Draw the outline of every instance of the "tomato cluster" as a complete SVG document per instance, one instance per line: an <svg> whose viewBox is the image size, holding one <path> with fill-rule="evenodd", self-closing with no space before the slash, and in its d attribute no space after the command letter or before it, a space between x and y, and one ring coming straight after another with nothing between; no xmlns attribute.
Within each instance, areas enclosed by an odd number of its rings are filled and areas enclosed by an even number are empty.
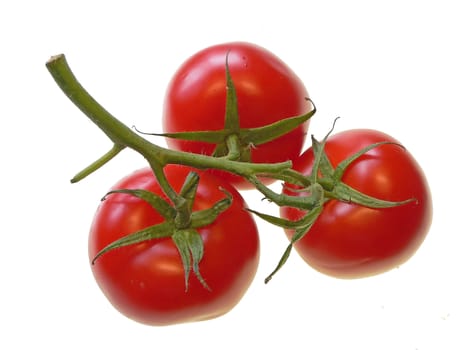
<svg viewBox="0 0 467 350"><path fill-rule="evenodd" d="M422 244L431 223L432 205L429 187L423 171L415 159L395 138L375 130L357 129L326 136L322 142L314 141L309 149L302 151L314 109L303 82L283 61L262 47L245 42L233 42L207 48L188 58L174 75L168 86L163 108L163 136L167 138L168 148L147 149L146 142L128 142L132 132L128 129L118 132L124 126L104 113L98 123L99 108L92 108L92 118L116 143L115 155L124 146L132 147L148 159L150 167L133 172L112 187L98 208L89 234L89 256L96 281L110 302L122 313L133 320L152 325L165 325L209 319L226 313L238 303L253 281L259 262L259 237L254 215L284 228L290 244L274 273L280 268L293 248L313 268L327 275L342 278L359 278L385 272L407 261ZM261 214L248 208L239 191L255 188L280 207L277 217ZM276 180L284 181L282 193L275 193L266 186ZM86 94L67 93L70 98ZM60 77L55 80L61 84L67 79Z"/></svg>

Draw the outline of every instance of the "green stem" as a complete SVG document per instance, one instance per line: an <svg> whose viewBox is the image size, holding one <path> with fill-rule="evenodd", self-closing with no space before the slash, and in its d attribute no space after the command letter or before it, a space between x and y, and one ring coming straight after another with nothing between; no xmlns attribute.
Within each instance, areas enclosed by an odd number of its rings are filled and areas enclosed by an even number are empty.
<svg viewBox="0 0 467 350"><path fill-rule="evenodd" d="M186 177L181 189L179 193L179 198L183 199L175 207L177 214L174 221L177 228L180 229L186 229L190 227L193 210L193 206L197 191L200 178L197 172L191 171Z"/></svg>
<svg viewBox="0 0 467 350"><path fill-rule="evenodd" d="M105 154L90 165L81 171L77 174L71 179L71 183L76 183L97 170L107 163L123 150L126 147L119 144L114 144L112 148Z"/></svg>
<svg viewBox="0 0 467 350"><path fill-rule="evenodd" d="M170 184L167 178L164 173L163 167L160 163L150 160L148 160L151 168L159 184L164 192L174 205L176 207L180 206L182 199L173 188Z"/></svg>
<svg viewBox="0 0 467 350"><path fill-rule="evenodd" d="M228 154L227 154L226 158L232 160L236 160L240 159L241 155L240 144L238 137L238 135L234 134L232 134L227 137L226 142L228 150Z"/></svg>
<svg viewBox="0 0 467 350"><path fill-rule="evenodd" d="M246 179L256 187L258 191L262 193L266 198L274 203L279 206L288 206L297 208L305 210L310 210L315 208L319 203L315 200L313 196L302 196L304 197L296 196L291 196L281 193L279 194L275 192L262 183L256 176L251 176Z"/></svg>
<svg viewBox="0 0 467 350"><path fill-rule="evenodd" d="M290 184L298 185L299 186L306 187L310 186L312 182L309 177L293 169L287 168L278 173L272 174L257 174L257 176L262 177L268 177Z"/></svg>
<svg viewBox="0 0 467 350"><path fill-rule="evenodd" d="M210 168L224 170L244 177L248 177L254 174L261 173L268 173L272 174L279 173L284 170L289 169L293 164L289 161L278 163L249 163L230 160L226 158L219 158L197 154L167 149L163 149L163 155L166 164L181 164L190 166L195 168L202 169Z"/></svg>

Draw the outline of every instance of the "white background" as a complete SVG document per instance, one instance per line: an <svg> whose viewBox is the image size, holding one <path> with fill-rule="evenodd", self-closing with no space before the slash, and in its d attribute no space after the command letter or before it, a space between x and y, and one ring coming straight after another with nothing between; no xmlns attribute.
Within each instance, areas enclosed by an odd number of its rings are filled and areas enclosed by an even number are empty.
<svg viewBox="0 0 467 350"><path fill-rule="evenodd" d="M1 165L0 320L0 349L162 349L166 348L229 349L283 347L293 349L389 349L394 350L467 349L467 315L465 202L467 197L464 172L467 63L466 45L467 23L463 1L444 0L440 1L229 1L19 1L0 2L0 71ZM135 125L144 130L159 131L162 101L166 84L183 59L208 45L235 40L244 40L262 45L281 57L304 81L319 111L311 122L311 132L322 138L336 116L341 116L336 130L361 127L377 128L396 137L412 152L425 170L433 194L434 212L432 228L423 246L407 264L381 276L348 282L327 277L308 268L295 254L268 286L262 280L273 267L287 242L280 229L261 223L262 255L258 275L247 295L232 312L216 320L158 328L140 325L122 316L109 305L95 284L87 261L87 231L100 198L114 182L134 169L146 165L139 155L128 150L80 184L71 185L68 179L110 147L108 139L71 104L56 86L44 65L49 56L63 52L81 83L110 111L128 125ZM274 212L252 192L245 195L252 208Z"/></svg>

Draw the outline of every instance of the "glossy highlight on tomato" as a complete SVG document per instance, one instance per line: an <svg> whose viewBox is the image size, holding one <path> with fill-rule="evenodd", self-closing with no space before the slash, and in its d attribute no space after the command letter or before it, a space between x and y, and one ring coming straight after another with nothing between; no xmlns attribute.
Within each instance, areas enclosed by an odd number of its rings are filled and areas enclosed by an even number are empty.
<svg viewBox="0 0 467 350"><path fill-rule="evenodd" d="M227 52L229 69L237 94L239 119L241 128L261 127L286 118L302 115L310 111L310 104L307 100L308 93L302 81L283 61L267 50L257 45L244 42L233 42L212 46L196 53L185 61L174 75L167 89L163 109L163 131L169 133L191 131L223 130L226 107L226 71L225 66ZM259 145L251 145L251 161L257 163L273 163L296 159L301 153L309 123L305 122L290 132L272 141ZM195 153L210 155L214 152L215 145L203 142L166 138L169 148ZM240 177L226 172L209 170L226 179L239 189L253 188L248 182Z"/></svg>
<svg viewBox="0 0 467 350"><path fill-rule="evenodd" d="M428 184L422 169L410 153L399 145L385 144L371 150L360 157L345 171L342 182L368 195L381 199L392 201L399 201L414 198L412 202L396 207L380 209L373 209L355 204L335 200L331 200L325 204L323 212L306 235L294 245L297 252L309 265L317 270L329 275L342 278L354 278L370 276L387 271L404 263L415 253L423 241L431 225L432 213L432 200ZM394 138L376 130L356 129L340 132L330 137L325 144L325 152L334 167L341 161L369 145L383 141L398 142ZM313 151L309 148L294 164L295 169L305 174L309 174L314 160ZM291 220L298 220L304 213L296 208L285 207L281 209L281 216ZM286 190L291 196L299 193ZM286 231L288 238L292 236L293 232Z"/></svg>
<svg viewBox="0 0 467 350"><path fill-rule="evenodd" d="M234 197L230 207L219 215L215 222L198 230L204 243L204 256L199 265L201 274L211 289L207 290L191 272L187 290L184 281L184 271L178 250L170 237L152 240L111 250L98 258L92 266L92 271L99 286L115 308L131 319L148 325L166 325L214 318L227 312L237 304L249 287L255 275L259 260L259 241L257 228L252 216L245 209L246 204L238 192L228 183L203 171L177 165L168 165L163 169L173 188L178 191L181 187L189 171L195 171L201 176L193 209L195 211L209 208L217 201L226 197L220 188L227 190ZM89 234L89 257L91 261L100 250L110 243L124 236L163 221L162 217L147 203L136 197L121 193L110 195L102 202L97 211ZM134 172L116 184L112 189L142 189L151 191L165 198L150 168L146 168Z"/></svg>

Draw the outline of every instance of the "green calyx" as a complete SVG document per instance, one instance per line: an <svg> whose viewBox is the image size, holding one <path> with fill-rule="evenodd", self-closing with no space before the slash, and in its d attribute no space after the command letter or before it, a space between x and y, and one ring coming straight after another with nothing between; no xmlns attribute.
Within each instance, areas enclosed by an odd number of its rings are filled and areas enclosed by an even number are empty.
<svg viewBox="0 0 467 350"><path fill-rule="evenodd" d="M232 195L223 189L219 189L226 195L210 208L198 211L191 211L199 181L199 176L194 172L190 172L185 181L179 193L178 205L172 205L163 198L149 191L140 189L119 189L108 192L101 200L105 200L109 195L120 193L131 195L145 201L164 218L164 221L125 236L111 243L98 252L92 261L92 265L105 253L115 249L151 240L170 237L178 249L184 269L185 285L187 291L190 272L194 273L200 283L208 290L211 290L199 271L199 264L203 258L204 250L203 240L196 229L213 223L221 213L229 208L232 202Z"/></svg>
<svg viewBox="0 0 467 350"><path fill-rule="evenodd" d="M311 100L307 98L311 105L310 111L302 115L290 117L262 127L252 128L241 128L239 118L236 90L228 66L228 54L225 62L226 78L226 109L223 129L211 131L193 131L170 133L142 133L148 135L161 136L170 138L209 143L217 145L212 155L214 157L224 157L231 160L246 162L251 162L251 148L267 143L288 133L311 118L317 110Z"/></svg>
<svg viewBox="0 0 467 350"><path fill-rule="evenodd" d="M321 185L326 197L332 199L355 204L372 208L376 208L383 209L407 204L416 200L411 198L401 201L389 201L369 196L347 185L341 181L346 169L361 156L372 149L388 144L401 145L391 142L378 142L364 148L341 162L334 168L332 166L326 154L323 151L316 167L323 176L314 178L314 183ZM324 141L323 144L312 138L312 146L315 153L324 148Z"/></svg>

